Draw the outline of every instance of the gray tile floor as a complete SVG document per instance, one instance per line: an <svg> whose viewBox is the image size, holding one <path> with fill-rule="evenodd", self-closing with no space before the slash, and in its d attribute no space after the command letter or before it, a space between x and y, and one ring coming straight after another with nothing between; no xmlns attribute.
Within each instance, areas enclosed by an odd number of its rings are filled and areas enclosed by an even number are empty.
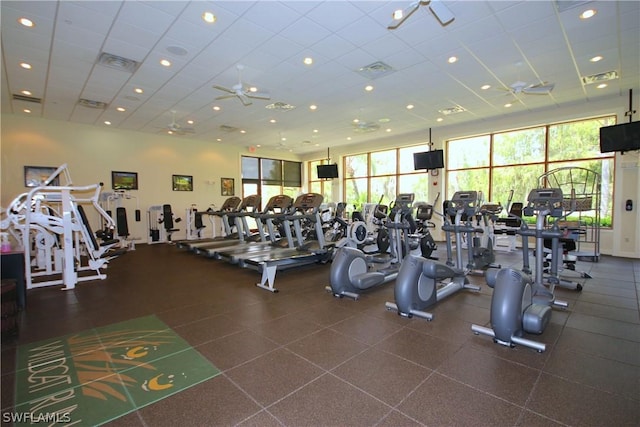
<svg viewBox="0 0 640 427"><path fill-rule="evenodd" d="M434 306L435 320L405 319L385 310L384 303L393 299L393 282L364 294L359 300L337 299L325 292L330 265L315 265L279 272L276 277L277 295L255 288L259 273L198 256L169 245L138 246L137 250L111 262L106 281L82 283L71 293L52 288L29 291L27 309L21 315L19 340L2 343L2 412L12 410L16 346L154 313L222 371L221 375L113 421L111 425L136 426L186 425L325 426L377 425L479 426L560 425L591 426L640 426L640 261L604 256L596 263L579 261L578 268L594 276L590 279L577 279L585 286L581 292L557 288L556 296L569 302L568 310L555 310L544 335L533 337L548 344L543 354L524 347L508 348L494 344L489 337L472 334L471 323L488 324L492 290L483 283L483 277L472 277L473 282L484 286L479 293L462 291ZM497 254L502 266L521 266L520 253Z"/></svg>

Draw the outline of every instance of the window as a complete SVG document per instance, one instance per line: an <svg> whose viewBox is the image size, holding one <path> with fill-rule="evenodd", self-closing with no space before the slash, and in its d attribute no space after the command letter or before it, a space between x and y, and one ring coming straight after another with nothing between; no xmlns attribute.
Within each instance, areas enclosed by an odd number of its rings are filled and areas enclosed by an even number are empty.
<svg viewBox="0 0 640 427"><path fill-rule="evenodd" d="M301 179L301 163L297 162L273 159L243 156L241 160L242 174L242 191L243 197L253 194L260 194L264 205L272 196L284 194L295 197L300 193L302 184Z"/></svg>
<svg viewBox="0 0 640 427"><path fill-rule="evenodd" d="M601 175L601 204L600 211L601 225L610 227L612 215L614 153L600 153L599 144L599 127L615 124L616 120L614 116L561 123L447 141L447 197L451 197L456 190L482 190L485 201L499 202L506 206L510 191L514 192L513 201L526 201L529 191L537 186L539 177L548 171L568 166L585 168L596 172Z"/></svg>

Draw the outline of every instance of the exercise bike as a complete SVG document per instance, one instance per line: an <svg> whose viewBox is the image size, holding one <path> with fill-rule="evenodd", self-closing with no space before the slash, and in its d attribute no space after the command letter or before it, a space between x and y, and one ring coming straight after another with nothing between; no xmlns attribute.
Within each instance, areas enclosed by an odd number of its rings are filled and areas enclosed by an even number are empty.
<svg viewBox="0 0 640 427"><path fill-rule="evenodd" d="M545 228L547 217L559 219L564 217L562 207L563 196L560 188L532 189L528 197L528 205L524 209L524 216L536 216L536 229L531 229L523 222L521 228L517 233L522 236L525 267L528 267L528 251L526 243L528 237L535 237L536 245L535 279L524 271L508 268L486 274L487 284L494 289L492 297L490 320L491 328L472 324L472 330L476 335L480 334L492 337L495 343L514 348L516 344L532 348L542 353L547 349L544 343L524 338L524 333L541 334L545 329L551 318L551 306L568 307L567 302L555 300L553 283L547 288L543 284L544 255L544 239L551 239L556 246L563 233L555 227Z"/></svg>
<svg viewBox="0 0 640 427"><path fill-rule="evenodd" d="M395 302L386 302L385 307L391 311L396 311L398 315L410 318L416 316L431 321L435 315L424 310L445 298L463 289L479 291L480 287L470 284L468 277L469 270L463 267L463 261L461 243L465 233L468 239L476 229L468 220L477 212L478 193L474 191L457 191L447 205L447 212L441 214L444 221L442 228L446 235L447 255L447 263L445 264L423 257L409 255L403 262L395 284L394 292ZM456 265L452 264L452 250L451 233L456 236ZM449 218L454 217L453 224ZM444 285L439 285L448 279Z"/></svg>
<svg viewBox="0 0 640 427"><path fill-rule="evenodd" d="M408 237L413 221L411 215L414 193L405 193L397 196L388 216L380 230L388 239L378 239L378 245L382 253L368 254L361 249L349 246L340 247L335 253L330 272L330 286L325 287L327 291L340 298L347 296L355 300L359 298L360 292L383 284L395 279L398 273L402 259L409 251L409 241ZM388 253L385 247L388 242Z"/></svg>

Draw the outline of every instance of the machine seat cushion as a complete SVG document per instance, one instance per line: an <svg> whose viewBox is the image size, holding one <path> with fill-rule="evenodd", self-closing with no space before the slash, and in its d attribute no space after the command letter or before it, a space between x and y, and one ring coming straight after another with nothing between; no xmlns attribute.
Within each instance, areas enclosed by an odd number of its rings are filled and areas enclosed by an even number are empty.
<svg viewBox="0 0 640 427"><path fill-rule="evenodd" d="M535 304L531 304L524 312L522 322L524 331L534 334L541 334L546 327L551 317L551 307L547 305Z"/></svg>
<svg viewBox="0 0 640 427"><path fill-rule="evenodd" d="M367 289L373 286L375 286L384 282L386 275L380 272L367 272L354 277L352 282L355 287L359 289Z"/></svg>

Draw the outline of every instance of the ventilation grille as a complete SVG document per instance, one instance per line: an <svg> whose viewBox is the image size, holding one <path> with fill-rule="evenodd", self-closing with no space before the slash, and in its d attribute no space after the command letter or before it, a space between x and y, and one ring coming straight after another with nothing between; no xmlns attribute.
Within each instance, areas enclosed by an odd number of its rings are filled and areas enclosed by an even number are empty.
<svg viewBox="0 0 640 427"><path fill-rule="evenodd" d="M396 71L391 66L381 61L378 61L360 68L356 71L361 75L370 79L376 79L390 74Z"/></svg>
<svg viewBox="0 0 640 427"><path fill-rule="evenodd" d="M295 106L282 102L276 102L265 106L265 108L273 110L288 111L296 108Z"/></svg>
<svg viewBox="0 0 640 427"><path fill-rule="evenodd" d="M108 53L104 52L98 57L98 64L111 68L132 73L138 68L139 64L137 61Z"/></svg>
<svg viewBox="0 0 640 427"><path fill-rule="evenodd" d="M106 109L106 108L108 104L104 102L86 99L79 99L78 104L85 107L89 108L100 109Z"/></svg>
<svg viewBox="0 0 640 427"><path fill-rule="evenodd" d="M42 99L40 98L22 95L20 94L13 94L12 96L13 100L20 101L35 103L41 104L42 103Z"/></svg>
<svg viewBox="0 0 640 427"><path fill-rule="evenodd" d="M454 107L448 108L440 110L438 110L441 114L445 115L449 115L461 113L466 111L467 110L460 106L456 106Z"/></svg>
<svg viewBox="0 0 640 427"><path fill-rule="evenodd" d="M597 83L617 79L618 75L617 71L614 70L606 72L582 77L582 81L585 85Z"/></svg>
<svg viewBox="0 0 640 427"><path fill-rule="evenodd" d="M367 133L377 131L380 127L380 125L374 122L371 122L361 121L353 124L353 131L357 133Z"/></svg>

